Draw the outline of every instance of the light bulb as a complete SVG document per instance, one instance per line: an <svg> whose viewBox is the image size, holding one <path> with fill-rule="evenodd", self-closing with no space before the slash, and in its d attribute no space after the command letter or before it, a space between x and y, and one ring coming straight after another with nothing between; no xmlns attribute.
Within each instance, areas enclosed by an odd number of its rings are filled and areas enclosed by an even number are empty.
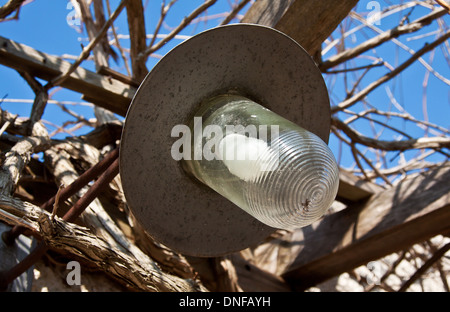
<svg viewBox="0 0 450 312"><path fill-rule="evenodd" d="M266 225L276 228L291 230L306 226L319 219L332 204L337 194L339 179L339 170L331 150L321 138L249 99L238 95L228 94L215 97L206 101L195 115L191 128L194 134L190 159L183 159L183 168L205 184Z"/></svg>

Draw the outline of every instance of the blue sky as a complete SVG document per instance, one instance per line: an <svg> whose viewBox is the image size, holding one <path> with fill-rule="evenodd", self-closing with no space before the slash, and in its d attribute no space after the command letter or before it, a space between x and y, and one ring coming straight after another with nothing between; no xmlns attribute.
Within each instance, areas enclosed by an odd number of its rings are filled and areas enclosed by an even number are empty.
<svg viewBox="0 0 450 312"><path fill-rule="evenodd" d="M67 23L67 16L73 12L73 7L69 5L67 0L35 0L21 9L19 21L0 22L0 35L47 53L61 56L65 54L78 56L81 51L81 44L87 45L87 34L78 32ZM392 105L387 93L392 92L398 104L419 120L424 118L423 102L424 90L423 85L426 69L417 61L400 76L381 86L367 97L367 102L385 111ZM440 125L448 129L450 125L450 91L449 86L434 76L430 74L425 95L427 104L427 112L429 121ZM33 100L34 94L16 71L0 65L0 98ZM180 0L173 6L160 33L170 33L170 27L176 27L183 17L201 4L202 0ZM383 45L375 51L368 51L365 55L382 58L394 67L405 60L411 55L395 44L390 42ZM411 21L430 11L426 8L418 6L413 9L407 9L383 19L380 24L375 26L382 30L387 30L398 24L399 20L408 13ZM434 23L418 32L400 37L398 41L417 51L427 42L431 42L436 39L436 34L415 40L418 35L426 34L438 24ZM336 104L343 99L344 82L343 75L325 75L325 80L329 88L332 104ZM147 4L145 12L147 33L152 34L160 15L160 1L142 1ZM431 61L429 52L423 57L443 76L450 80L449 64L439 47ZM55 105L49 104L42 119L58 124L72 118ZM189 36L218 25L223 17L219 17L208 21L203 21L187 28L180 34ZM345 43L348 48L358 44L368 37L374 36L376 32L366 27L345 39ZM3 102L1 107L21 116L29 116L32 103L11 103ZM416 137L424 136L424 131L413 124L397 120L388 120L393 125ZM81 102L81 95L63 88L52 95L55 100ZM364 86L388 72L386 66L370 70L360 84ZM220 0L208 10L209 16L229 11L231 1ZM126 13L122 13L114 24L118 33L127 35ZM68 107L89 118L93 116L92 109L87 106ZM369 136L374 136L367 122L359 122L357 129ZM358 11L365 16L372 11L367 7L368 0L358 2ZM163 55L182 40L173 40L156 54ZM110 60L110 66L114 69L125 73L124 65L122 61L117 64ZM366 58L359 58L351 66L360 66L368 64L373 61ZM387 129L381 138L389 140L400 137ZM329 144L335 154L339 148L336 140L332 139ZM93 61L84 61L82 67L94 70ZM150 57L147 65L150 70L159 59ZM352 163L351 157L345 157L342 164L350 167ZM119 0L110 0L112 9L117 6ZM361 23L352 19L350 29ZM324 59L336 52L332 49L324 55ZM85 133L91 129L85 127L75 133ZM128 40L121 40L122 46L127 47ZM444 19L447 25L450 21L448 14ZM355 106L357 110L365 104L360 103ZM59 134L56 138L63 138L68 134ZM6 4L7 0L0 0L0 5ZM333 35L339 37L339 28ZM387 2L379 1L383 7ZM386 121L385 117L380 117L381 121ZM399 1L391 1L388 3L399 3ZM49 126L50 132L54 129ZM354 72L358 75L362 72Z"/></svg>
<svg viewBox="0 0 450 312"><path fill-rule="evenodd" d="M81 44L87 45L88 41L86 32L80 33L67 22L67 17L75 10L67 0L35 0L22 8L19 20L0 23L0 35L18 42L32 47L37 50L47 53L60 56L66 54L77 56L81 53ZM4 66L0 66L0 98L17 99L34 99L34 94L27 84L16 71ZM161 33L170 33L170 27L176 27L184 16L200 5L204 1L196 0L180 0L170 10ZM219 14L218 18L205 22L200 22L193 26L187 27L181 34L189 37L196 33L218 25L222 19L220 14L229 11L229 2L221 0L208 10L208 14ZM149 0L145 12L147 34L152 34L160 15L160 1ZM66 120L71 120L70 116L62 112L60 108L55 105L49 104L46 109L43 118L56 124ZM13 103L3 102L1 107L12 113L19 114L19 116L29 116L32 103ZM51 98L55 100L82 102L80 94L64 89L58 89ZM114 24L118 34L128 34L128 29L125 10L123 11ZM92 109L86 106L68 107L88 118L93 117ZM182 41L175 39L170 42L155 54L163 55ZM113 69L126 73L123 61L119 60L117 64L111 58L110 65ZM81 66L95 71L93 61L84 61ZM156 64L158 58L150 57L146 66L150 69ZM119 0L110 0L112 11L119 4ZM128 40L121 40L121 44L126 48L128 44ZM86 127L75 133L82 133L90 130ZM59 134L56 138L63 138L68 134ZM0 5L6 4L7 0L0 0Z"/></svg>

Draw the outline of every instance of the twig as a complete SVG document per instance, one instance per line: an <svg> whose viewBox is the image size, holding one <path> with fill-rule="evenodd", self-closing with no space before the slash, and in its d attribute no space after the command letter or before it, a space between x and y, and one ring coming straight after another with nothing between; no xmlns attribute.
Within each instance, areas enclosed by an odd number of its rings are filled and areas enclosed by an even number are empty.
<svg viewBox="0 0 450 312"><path fill-rule="evenodd" d="M161 4L161 12L160 17L157 24L153 35L150 42L149 47L152 47L155 41L166 16L168 12L173 5L177 0L172 0L168 5L164 4L167 2L164 0L163 0Z"/></svg>
<svg viewBox="0 0 450 312"><path fill-rule="evenodd" d="M347 125L345 123L334 117L332 117L332 124L345 133L353 142L361 144L370 147L382 150L389 151L401 151L413 149L417 149L434 148L432 149L450 148L450 137L424 137L416 139L412 139L396 141L392 141L378 140L367 137L361 134Z"/></svg>
<svg viewBox="0 0 450 312"><path fill-rule="evenodd" d="M364 114L374 114L382 116L391 117L395 117L403 119L415 123L419 127L421 125L441 131L442 133L435 131L435 135L450 134L450 130L447 129L443 127L426 121L419 120L415 118L405 111L405 113L389 112L380 111L374 108L373 108L364 112ZM345 112L349 112L350 111L344 110Z"/></svg>
<svg viewBox="0 0 450 312"><path fill-rule="evenodd" d="M380 172L372 163L365 155L355 148L357 154L361 156L367 164L371 167L374 172L375 170L376 175L385 181L388 185L392 186L392 183L387 179L385 175ZM364 171L364 175L367 177L366 173ZM354 148L353 144L352 147L353 148Z"/></svg>
<svg viewBox="0 0 450 312"><path fill-rule="evenodd" d="M379 282L381 284L393 273L394 273L399 264L402 262L405 257L406 253L405 251L401 251L401 252L396 260L392 265L389 270L386 271L380 279ZM380 286L381 288L381 285L371 284L373 285L368 285L368 287L363 290L366 292L370 291L377 286Z"/></svg>
<svg viewBox="0 0 450 312"><path fill-rule="evenodd" d="M408 138L408 139L412 139L412 137L408 134L385 123L372 118L365 116L372 110L367 110L363 112L359 113L355 113L348 110L344 110L345 113L351 114L354 116L352 117L343 122L347 125L356 120L359 118L362 118L368 120L372 122L377 123L385 128L391 129L392 130Z"/></svg>
<svg viewBox="0 0 450 312"><path fill-rule="evenodd" d="M450 4L448 3L443 0L434 0L445 9L446 9L447 13L450 14Z"/></svg>
<svg viewBox="0 0 450 312"><path fill-rule="evenodd" d="M378 20L380 21L382 19L405 9L415 6L423 2L416 3L418 2L407 2L398 5L394 5L385 9ZM357 20L361 21L361 24L354 27L346 32L343 36L343 40L344 39L359 31L365 27L371 26L371 24L366 21L362 16ZM323 49L322 54L323 55L325 54L339 43L342 39L338 38L333 40ZM354 10L348 15L350 16L354 16Z"/></svg>
<svg viewBox="0 0 450 312"><path fill-rule="evenodd" d="M161 48L176 35L188 25L195 18L202 13L211 6L217 2L217 0L207 0L201 5L192 12L189 16L185 17L181 23L166 37L153 46L148 47L146 50L138 55L138 58L145 58L149 55Z"/></svg>
<svg viewBox="0 0 450 312"><path fill-rule="evenodd" d="M227 16L220 24L221 25L225 25L232 21L236 16L251 0L242 0L239 4L235 6L232 10Z"/></svg>
<svg viewBox="0 0 450 312"><path fill-rule="evenodd" d="M105 17L105 11L103 3L103 0L94 0L93 2L95 19L94 26L95 24L95 29L94 33L96 34L106 22ZM102 40L100 45L97 45L98 51L97 53L103 53L102 59L105 59L105 64L97 63L101 66L107 65L108 61L108 56L111 56L117 64L118 59L118 55L111 47L106 36ZM111 24L111 28L114 28L113 24ZM111 14L109 12L108 16ZM95 54L95 49L94 52Z"/></svg>
<svg viewBox="0 0 450 312"><path fill-rule="evenodd" d="M365 171L362 165L359 160L358 153L358 151L353 143L350 144L352 154L357 166L359 168L366 179L366 180L370 181L369 177L367 176Z"/></svg>
<svg viewBox="0 0 450 312"><path fill-rule="evenodd" d="M400 174L415 170L424 170L447 165L444 163L434 163L421 161L426 157L430 156L432 154L436 151L430 151L421 155L421 157L415 158L408 162L408 163L387 169L381 170L380 171L383 175L388 176ZM375 178L376 174L372 172L366 172L370 179Z"/></svg>
<svg viewBox="0 0 450 312"><path fill-rule="evenodd" d="M0 194L6 195L10 195L16 187L22 173L22 171L25 166L30 160L31 154L41 151L47 148L50 142L47 131L43 125L39 122L37 122L32 125L31 132L31 136L22 138L6 153L5 158L0 171Z"/></svg>
<svg viewBox="0 0 450 312"><path fill-rule="evenodd" d="M13 13L15 11L19 9L25 0L9 0L6 4L1 7L0 8L0 19L4 19L5 18L9 15Z"/></svg>
<svg viewBox="0 0 450 312"><path fill-rule="evenodd" d="M75 118L77 123L79 122L91 127L95 127L95 123L88 120L84 117L69 109L63 104L59 103L56 103L57 106L61 108L61 110L65 112L71 116Z"/></svg>
<svg viewBox="0 0 450 312"><path fill-rule="evenodd" d="M410 278L410 279L405 282L400 288L397 292L403 292L405 291L423 274L450 249L450 243L448 243L442 247L435 252L432 257L427 260Z"/></svg>
<svg viewBox="0 0 450 312"><path fill-rule="evenodd" d="M131 76L131 73L127 57L126 57L123 49L121 45L116 31L113 22L111 25L111 28L115 42L115 45L118 49L124 62L125 68L127 72L128 76ZM111 14L111 9L109 0L106 1L107 10L109 17Z"/></svg>
<svg viewBox="0 0 450 312"><path fill-rule="evenodd" d="M57 77L48 82L45 87L47 90L51 88L59 85L69 77L77 68L89 55L94 47L100 42L105 35L107 31L112 24L119 15L125 6L128 0L122 0L118 7L110 17L109 19L104 25L94 40L90 41L90 42L83 50L76 61L72 64L68 70L61 74Z"/></svg>
<svg viewBox="0 0 450 312"><path fill-rule="evenodd" d="M383 61L379 61L371 64L357 67L342 69L337 70L325 71L324 74L335 74L348 72L361 70L364 69L370 69L376 67L384 66L384 62Z"/></svg>
<svg viewBox="0 0 450 312"><path fill-rule="evenodd" d="M368 40L354 48L345 51L331 57L323 63L318 66L322 71L326 71L329 68L334 67L365 52L378 46L394 38L396 38L403 34L405 34L417 31L421 29L425 26L430 24L434 20L444 15L445 15L445 10L441 9L442 10L437 10L406 25L401 25L384 32Z"/></svg>
<svg viewBox="0 0 450 312"><path fill-rule="evenodd" d="M27 72L18 72L24 79L32 89L36 96L33 104L30 116L30 125L40 120L43 114L49 98L48 91L32 76Z"/></svg>
<svg viewBox="0 0 450 312"><path fill-rule="evenodd" d="M350 98L331 108L332 114L349 107L353 105L364 98L372 91L382 84L388 81L397 75L404 70L414 62L420 57L431 50L438 46L442 43L446 41L450 36L450 31L447 31L446 33L432 43L427 44L406 61L392 71L383 76L370 84L364 89L355 95Z"/></svg>
<svg viewBox="0 0 450 312"><path fill-rule="evenodd" d="M57 211L59 207L59 203L61 195L62 192L65 187L62 183L58 189L57 193L55 197L55 201L53 205L53 209L51 215L51 219L53 222L56 215L57 215Z"/></svg>
<svg viewBox="0 0 450 312"><path fill-rule="evenodd" d="M443 82L448 85L450 85L450 80L444 77L439 73L429 64L421 57L419 57L418 60L421 64L437 78L441 80ZM372 24L369 23L364 19L354 12L350 12L350 16L360 21L373 30L379 33L382 33L383 31ZM391 38L391 42L403 49L412 55L413 55L417 52L415 51L404 44L400 41L395 38ZM441 32L444 32L448 30L447 28L443 28ZM423 2L419 2L417 3L421 3ZM439 23L439 18L438 21Z"/></svg>

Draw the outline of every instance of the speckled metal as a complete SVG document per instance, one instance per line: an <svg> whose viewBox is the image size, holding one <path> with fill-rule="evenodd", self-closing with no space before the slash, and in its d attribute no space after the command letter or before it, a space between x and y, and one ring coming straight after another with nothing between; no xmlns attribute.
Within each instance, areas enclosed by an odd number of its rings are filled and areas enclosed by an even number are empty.
<svg viewBox="0 0 450 312"><path fill-rule="evenodd" d="M171 156L171 146L178 138L171 137L171 129L178 124L189 124L189 120L198 108L202 100L229 90L236 90L287 119L316 134L327 143L330 129L330 111L328 93L320 72L307 52L292 39L280 32L264 26L245 24L235 24L212 29L199 34L177 46L162 59L145 78L134 98L127 114L120 147L120 172L126 198L132 212L148 234L156 240L181 253L196 256L218 256L241 250L259 243L275 230L263 224L214 191L187 175Z"/></svg>

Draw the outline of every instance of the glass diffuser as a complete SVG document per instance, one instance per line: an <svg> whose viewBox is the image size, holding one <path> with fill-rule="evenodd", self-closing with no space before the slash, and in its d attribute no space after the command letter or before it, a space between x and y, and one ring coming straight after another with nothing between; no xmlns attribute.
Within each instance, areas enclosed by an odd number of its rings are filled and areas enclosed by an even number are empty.
<svg viewBox="0 0 450 312"><path fill-rule="evenodd" d="M291 230L306 226L319 219L332 204L337 193L339 180L339 170L332 152L324 141L317 136L249 99L239 95L228 94L215 97L205 102L196 114L190 126L193 136L190 150L186 151L188 156L183 159L183 169L205 184L266 225L276 228Z"/></svg>

